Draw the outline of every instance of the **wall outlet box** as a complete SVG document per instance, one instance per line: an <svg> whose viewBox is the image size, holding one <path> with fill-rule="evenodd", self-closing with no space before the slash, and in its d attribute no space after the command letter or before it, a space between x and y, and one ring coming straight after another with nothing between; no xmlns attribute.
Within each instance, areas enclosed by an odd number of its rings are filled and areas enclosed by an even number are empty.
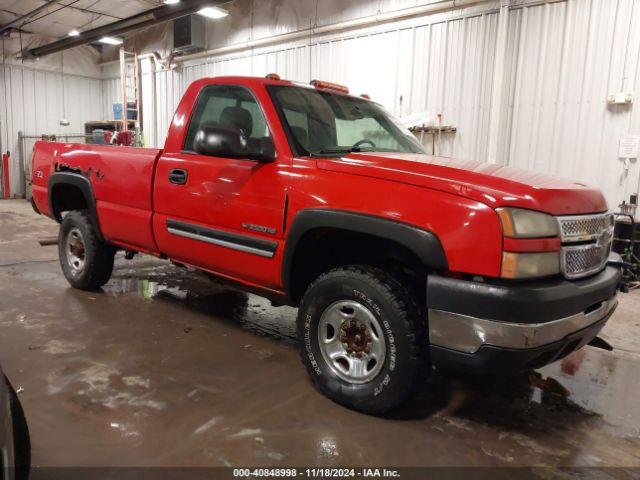
<svg viewBox="0 0 640 480"><path fill-rule="evenodd" d="M607 100L609 104L618 105L630 104L633 103L634 96L633 92L620 92L616 93L608 94Z"/></svg>

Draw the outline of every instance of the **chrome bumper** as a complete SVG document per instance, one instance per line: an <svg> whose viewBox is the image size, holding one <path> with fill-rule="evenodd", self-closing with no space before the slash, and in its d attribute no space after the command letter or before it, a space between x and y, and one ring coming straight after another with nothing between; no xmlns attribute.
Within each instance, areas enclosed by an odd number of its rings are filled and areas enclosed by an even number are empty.
<svg viewBox="0 0 640 480"><path fill-rule="evenodd" d="M428 309L429 340L432 345L470 354L477 352L484 345L490 345L496 347L515 349L526 349L538 347L558 341L573 333L577 332L594 324L611 315L617 306L617 295L602 302L597 308L559 319L543 323L514 323L474 317L435 309Z"/></svg>

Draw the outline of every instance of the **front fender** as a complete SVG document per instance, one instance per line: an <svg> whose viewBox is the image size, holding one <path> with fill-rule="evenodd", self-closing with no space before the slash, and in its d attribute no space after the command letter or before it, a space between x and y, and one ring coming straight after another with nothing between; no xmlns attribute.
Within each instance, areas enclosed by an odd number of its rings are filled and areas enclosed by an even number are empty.
<svg viewBox="0 0 640 480"><path fill-rule="evenodd" d="M310 231L319 228L333 228L348 231L367 234L394 241L404 246L416 255L423 263L427 267L435 269L448 269L448 263L444 250L437 236L433 233L408 224L374 216L346 211L325 209L306 209L297 213L291 225L287 238L283 259L282 280L285 291L290 293L292 270L295 252L299 242L304 235Z"/></svg>

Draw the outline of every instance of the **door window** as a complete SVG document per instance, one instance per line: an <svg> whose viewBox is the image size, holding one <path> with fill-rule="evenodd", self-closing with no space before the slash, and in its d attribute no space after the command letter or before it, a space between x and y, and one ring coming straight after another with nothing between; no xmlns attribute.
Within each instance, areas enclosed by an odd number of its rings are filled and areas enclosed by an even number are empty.
<svg viewBox="0 0 640 480"><path fill-rule="evenodd" d="M241 129L247 137L249 144L259 144L263 139L271 137L265 117L260 106L251 92L244 87L223 85L213 85L205 88L200 95L191 119L184 146L184 151L192 151L195 137L197 132L203 124L211 123L224 126L231 126Z"/></svg>

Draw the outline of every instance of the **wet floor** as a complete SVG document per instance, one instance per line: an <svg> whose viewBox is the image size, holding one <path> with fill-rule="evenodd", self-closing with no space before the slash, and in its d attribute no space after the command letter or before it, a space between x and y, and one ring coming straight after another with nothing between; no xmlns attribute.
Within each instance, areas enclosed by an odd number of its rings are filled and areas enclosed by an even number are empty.
<svg viewBox="0 0 640 480"><path fill-rule="evenodd" d="M56 234L56 224L34 214L24 202L0 201L0 363L20 394L31 432L33 463L39 466L216 466L220 465L409 466L640 466L640 290L626 296L602 335L616 348L611 352L588 347L533 374L509 378L469 378L435 371L416 399L402 411L386 419L354 413L327 400L313 389L298 358L295 339L295 309L273 306L265 299L229 289L198 273L144 256L128 262L118 255L114 277L102 292L90 293L69 289L57 265L56 247L38 247L36 238Z"/></svg>

